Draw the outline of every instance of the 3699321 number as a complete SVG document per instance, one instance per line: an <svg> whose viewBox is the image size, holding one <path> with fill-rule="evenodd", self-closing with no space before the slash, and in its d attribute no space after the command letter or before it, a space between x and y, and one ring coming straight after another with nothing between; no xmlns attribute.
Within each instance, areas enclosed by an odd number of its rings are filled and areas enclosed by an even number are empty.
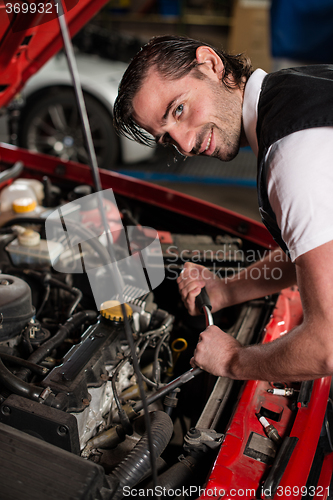
<svg viewBox="0 0 333 500"><path fill-rule="evenodd" d="M7 14L26 14L30 13L32 14L37 13L44 14L51 14L54 12L58 13L58 5L50 2L45 4L40 2L41 3L26 3L28 2L21 3L15 2L17 3L6 3L5 5ZM55 11L52 9L55 8Z"/></svg>
<svg viewBox="0 0 333 500"><path fill-rule="evenodd" d="M301 486L303 487L295 486L291 487L287 486L283 487L279 485L276 492L276 497L297 497L301 496L302 497L306 496L313 497L316 495L316 497L323 497L329 494L329 487L325 488L321 486Z"/></svg>

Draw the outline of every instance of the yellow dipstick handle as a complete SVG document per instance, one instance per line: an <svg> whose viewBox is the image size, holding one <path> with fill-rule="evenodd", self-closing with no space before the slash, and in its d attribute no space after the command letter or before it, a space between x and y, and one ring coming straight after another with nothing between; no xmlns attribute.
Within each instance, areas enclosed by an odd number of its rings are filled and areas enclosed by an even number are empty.
<svg viewBox="0 0 333 500"><path fill-rule="evenodd" d="M173 375L174 368L177 361L180 355L180 353L187 349L188 345L187 341L183 338L177 338L176 340L175 338L171 344L171 348L173 353L173 365L168 370L168 375L171 376Z"/></svg>

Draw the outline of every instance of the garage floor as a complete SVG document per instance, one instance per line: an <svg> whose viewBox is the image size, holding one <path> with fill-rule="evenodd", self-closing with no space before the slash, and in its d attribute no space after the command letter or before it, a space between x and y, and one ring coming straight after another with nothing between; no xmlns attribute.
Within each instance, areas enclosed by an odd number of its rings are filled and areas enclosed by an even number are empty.
<svg viewBox="0 0 333 500"><path fill-rule="evenodd" d="M170 150L161 148L150 163L145 163L133 165L120 165L116 171L129 175L173 189L211 202L242 214L259 221L260 219L258 208L256 190L256 158L249 148L242 149L236 158L230 162L222 162L216 159L206 157L184 158Z"/></svg>

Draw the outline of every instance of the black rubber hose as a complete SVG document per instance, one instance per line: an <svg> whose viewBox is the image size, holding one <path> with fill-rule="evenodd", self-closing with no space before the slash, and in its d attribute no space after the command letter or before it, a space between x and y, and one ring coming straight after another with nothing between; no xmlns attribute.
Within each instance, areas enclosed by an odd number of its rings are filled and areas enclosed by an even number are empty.
<svg viewBox="0 0 333 500"><path fill-rule="evenodd" d="M48 284L45 286L43 299L41 305L40 305L38 310L35 315L36 319L40 316L49 298L51 290L51 288L49 284Z"/></svg>
<svg viewBox="0 0 333 500"><path fill-rule="evenodd" d="M19 161L17 161L12 167L0 173L0 183L2 183L7 180L12 179L19 176L23 170L24 166L23 162Z"/></svg>
<svg viewBox="0 0 333 500"><path fill-rule="evenodd" d="M44 389L45 388L35 386L26 382L22 380L16 376L9 370L5 366L0 357L0 383L5 387L11 392L20 396L37 401L40 401L40 396Z"/></svg>
<svg viewBox="0 0 333 500"><path fill-rule="evenodd" d="M50 285L64 290L75 296L75 299L73 303L70 307L67 315L68 317L72 315L75 309L81 300L83 295L79 289L70 286L57 279L52 277L49 273L44 273L37 271L29 269L25 269L23 272L24 275L31 276L39 280L44 287L46 292L41 305L36 315L38 318L47 301L50 291Z"/></svg>
<svg viewBox="0 0 333 500"><path fill-rule="evenodd" d="M39 363L49 355L52 350L61 345L64 340L74 331L85 322L87 321L91 323L96 320L98 313L94 311L88 311L90 310L76 313L63 324L59 329L55 335L48 340L43 343L36 351L29 356L28 361L29 361L35 364ZM30 373L29 369L21 369L18 375L20 379L25 380Z"/></svg>
<svg viewBox="0 0 333 500"><path fill-rule="evenodd" d="M30 370L40 376L44 376L48 373L48 369L44 367L37 365L26 360L18 357L6 354L1 352L0 354L0 358L5 361L7 361L10 363L28 368Z"/></svg>
<svg viewBox="0 0 333 500"><path fill-rule="evenodd" d="M150 461L150 452L148 448L148 444L147 431L127 456L115 469L107 478L112 491L111 500L120 500L123 496L123 489L125 486L131 488L138 484L149 471L151 466ZM173 423L170 417L165 413L161 411L157 411L149 414L151 421L151 430L152 434L155 459L159 457L164 450L171 439L173 431Z"/></svg>
<svg viewBox="0 0 333 500"><path fill-rule="evenodd" d="M59 329L55 335L41 345L28 359L29 361L37 364L45 358L52 350L61 345L64 340L70 336L72 332L87 321L91 322L96 320L98 313L94 311L83 311L75 314L64 323Z"/></svg>
<svg viewBox="0 0 333 500"><path fill-rule="evenodd" d="M168 493L168 491L173 492L177 489L181 488L189 484L195 484L196 470L198 463L198 459L190 455L181 460L159 475L158 480L158 486L165 491L165 496L169 498L171 497ZM146 487L147 490L153 487L151 481Z"/></svg>

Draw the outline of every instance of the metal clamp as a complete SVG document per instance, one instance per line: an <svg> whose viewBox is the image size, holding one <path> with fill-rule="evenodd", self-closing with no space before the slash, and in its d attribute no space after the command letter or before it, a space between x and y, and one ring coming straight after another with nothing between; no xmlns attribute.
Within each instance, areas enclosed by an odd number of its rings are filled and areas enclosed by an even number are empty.
<svg viewBox="0 0 333 500"><path fill-rule="evenodd" d="M218 448L221 444L224 438L224 434L218 433L212 429L204 429L195 427L190 429L184 439L184 450L188 452L195 450L196 451L207 451L207 449L214 449Z"/></svg>

